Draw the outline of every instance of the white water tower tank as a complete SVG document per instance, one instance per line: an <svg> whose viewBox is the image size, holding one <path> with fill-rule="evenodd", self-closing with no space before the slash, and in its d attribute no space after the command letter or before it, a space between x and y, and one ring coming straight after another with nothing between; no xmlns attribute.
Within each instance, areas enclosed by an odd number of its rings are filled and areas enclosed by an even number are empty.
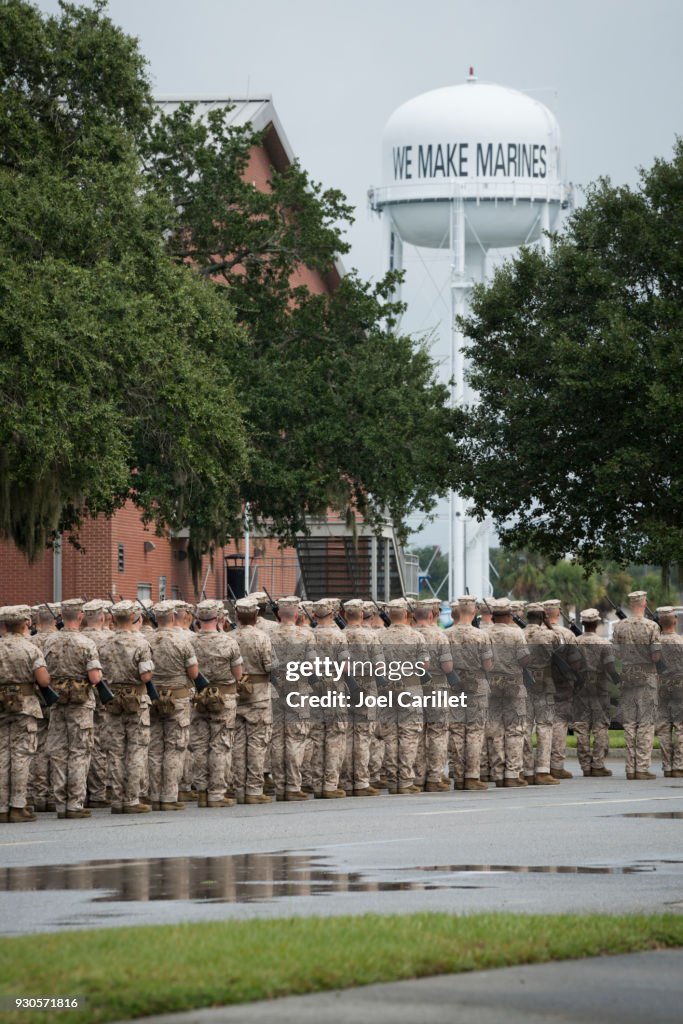
<svg viewBox="0 0 683 1024"><path fill-rule="evenodd" d="M549 250L549 233L559 229L562 209L571 204L571 194L561 179L560 134L556 119L546 106L521 91L477 80L471 68L466 82L424 93L398 107L387 122L382 138L382 184L369 191L370 204L385 222L387 269L403 269L403 245L450 250L451 405L456 406L477 401L467 383L467 345L459 326L459 318L467 314L472 285L486 279L488 251L536 243ZM491 594L489 575L489 522L472 520L463 497L450 493L449 598L455 598L467 591L485 597Z"/></svg>

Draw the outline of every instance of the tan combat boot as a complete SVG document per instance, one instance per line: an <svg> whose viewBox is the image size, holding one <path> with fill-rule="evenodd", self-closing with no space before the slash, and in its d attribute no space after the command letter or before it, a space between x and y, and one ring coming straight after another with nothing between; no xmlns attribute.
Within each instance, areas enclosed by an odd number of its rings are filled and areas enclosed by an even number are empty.
<svg viewBox="0 0 683 1024"><path fill-rule="evenodd" d="M635 780L643 781L652 780L657 778L656 774L648 771L644 772L635 772Z"/></svg>
<svg viewBox="0 0 683 1024"><path fill-rule="evenodd" d="M10 807L8 814L8 823L20 823L33 822L37 821L36 815L27 807L19 808Z"/></svg>
<svg viewBox="0 0 683 1024"><path fill-rule="evenodd" d="M569 779L573 778L573 774L562 767L561 769L551 770L550 774L557 779Z"/></svg>
<svg viewBox="0 0 683 1024"><path fill-rule="evenodd" d="M433 782L429 781L425 783L424 792L432 793L445 791L446 788L450 789L450 786L446 787L440 782Z"/></svg>
<svg viewBox="0 0 683 1024"><path fill-rule="evenodd" d="M464 789L467 791L485 791L489 788L486 783L476 779L470 779L468 778L464 780Z"/></svg>
<svg viewBox="0 0 683 1024"><path fill-rule="evenodd" d="M683 778L683 770L677 769L673 769L671 772L671 777L676 778Z"/></svg>
<svg viewBox="0 0 683 1024"><path fill-rule="evenodd" d="M527 784L524 779L516 778L506 778L503 783L505 788L526 788Z"/></svg>
<svg viewBox="0 0 683 1024"><path fill-rule="evenodd" d="M261 794L251 795L246 795L244 801L245 805L268 804L272 803L271 797L262 792Z"/></svg>
<svg viewBox="0 0 683 1024"><path fill-rule="evenodd" d="M354 790L352 795L355 797L372 797L380 795L380 791L372 786L367 787L359 790Z"/></svg>
<svg viewBox="0 0 683 1024"><path fill-rule="evenodd" d="M555 778L549 773L537 773L534 777L534 785L555 785L559 784L559 780Z"/></svg>
<svg viewBox="0 0 683 1024"><path fill-rule="evenodd" d="M421 788L413 784L408 787L400 787L397 791L399 795L416 794L421 792Z"/></svg>
<svg viewBox="0 0 683 1024"><path fill-rule="evenodd" d="M185 802L179 800L172 802L160 802L158 806L158 810L163 811L185 811ZM153 809L156 809L153 804Z"/></svg>
<svg viewBox="0 0 683 1024"><path fill-rule="evenodd" d="M204 808L207 806L208 798L208 791L197 791L197 804L199 808Z"/></svg>
<svg viewBox="0 0 683 1024"><path fill-rule="evenodd" d="M147 813L151 811L151 807L147 804L137 803L139 804L123 806L122 811L123 814L136 814Z"/></svg>
<svg viewBox="0 0 683 1024"><path fill-rule="evenodd" d="M207 808L211 808L232 807L236 805L236 801L232 798L225 797L215 800L207 799L207 803L199 806L204 806Z"/></svg>
<svg viewBox="0 0 683 1024"><path fill-rule="evenodd" d="M64 815L66 819L83 819L91 817L91 813L90 809L84 808L73 810L67 810Z"/></svg>
<svg viewBox="0 0 683 1024"><path fill-rule="evenodd" d="M346 794L343 790L338 789L330 791L323 791L321 795L323 799L332 799L345 798Z"/></svg>
<svg viewBox="0 0 683 1024"><path fill-rule="evenodd" d="M287 802L291 802L308 801L308 794L302 791L288 791L284 793L283 799Z"/></svg>
<svg viewBox="0 0 683 1024"><path fill-rule="evenodd" d="M590 773L591 777L611 777L613 772L606 768L602 767L600 768L592 768Z"/></svg>

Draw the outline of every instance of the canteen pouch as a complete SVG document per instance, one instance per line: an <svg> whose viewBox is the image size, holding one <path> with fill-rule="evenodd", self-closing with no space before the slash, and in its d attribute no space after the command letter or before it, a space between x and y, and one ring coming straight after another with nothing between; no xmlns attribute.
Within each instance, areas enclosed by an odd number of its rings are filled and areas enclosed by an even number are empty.
<svg viewBox="0 0 683 1024"><path fill-rule="evenodd" d="M23 694L18 686L9 685L0 687L0 713L11 714L20 714L23 710Z"/></svg>
<svg viewBox="0 0 683 1024"><path fill-rule="evenodd" d="M246 673L237 683L237 692L239 696L251 696L253 693L253 685Z"/></svg>
<svg viewBox="0 0 683 1024"><path fill-rule="evenodd" d="M196 700L197 705L211 713L217 713L224 710L225 704L222 692L218 686L210 685L197 695Z"/></svg>
<svg viewBox="0 0 683 1024"><path fill-rule="evenodd" d="M69 703L78 705L87 703L89 697L92 689L91 685L88 681L80 680L69 680L69 692L68 701Z"/></svg>
<svg viewBox="0 0 683 1024"><path fill-rule="evenodd" d="M142 705L142 694L138 692L137 688L133 686L122 686L116 688L114 699L106 705L106 710L115 715L119 715L123 713L138 713Z"/></svg>
<svg viewBox="0 0 683 1024"><path fill-rule="evenodd" d="M158 699L155 703L156 710L160 717L171 717L177 711L178 706L174 697L172 689L163 687L157 687L159 695Z"/></svg>

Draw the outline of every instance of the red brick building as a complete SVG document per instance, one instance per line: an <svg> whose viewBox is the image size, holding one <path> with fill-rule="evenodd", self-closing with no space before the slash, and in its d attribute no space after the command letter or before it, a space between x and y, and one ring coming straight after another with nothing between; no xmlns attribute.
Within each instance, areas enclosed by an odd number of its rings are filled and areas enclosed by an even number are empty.
<svg viewBox="0 0 683 1024"><path fill-rule="evenodd" d="M85 522L79 533L80 551L65 539L53 550L48 550L31 566L11 542L0 541L0 604L26 602L31 604L76 596L150 597L154 600L175 597L197 600L203 589L208 597L227 598L229 584L238 595L265 587L275 596L296 592L313 597L329 594L345 598L362 592L383 598L417 590L416 568L401 551L389 523L382 538L372 538L359 520L354 537L338 517L332 514L311 525L311 537L303 538L296 548L281 548L277 541L257 534L218 550L212 562L205 558L198 588L193 585L187 550L187 534L157 537L152 528L145 528L135 507L130 502L110 519L103 517ZM258 132L264 132L262 144L252 149L245 177L259 189L267 190L273 169L283 171L294 157L269 96L255 99L195 99L200 117L214 107L232 107L228 121L236 126L250 123ZM330 293L337 287L343 270L340 265L325 276L302 265L291 282L318 294ZM159 106L169 113L183 101L179 98L159 101Z"/></svg>

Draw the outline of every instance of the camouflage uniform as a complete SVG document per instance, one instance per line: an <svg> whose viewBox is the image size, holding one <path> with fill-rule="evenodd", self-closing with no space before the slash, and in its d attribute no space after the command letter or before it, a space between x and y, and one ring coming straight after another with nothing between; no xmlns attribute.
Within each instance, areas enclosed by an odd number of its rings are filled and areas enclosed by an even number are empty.
<svg viewBox="0 0 683 1024"><path fill-rule="evenodd" d="M490 754L490 777L496 783L518 779L523 769L523 751L527 709L525 688L523 682L521 661L530 655L525 643L524 632L519 627L495 622L488 628L486 636L492 645L493 669L491 674L488 713L492 739Z"/></svg>
<svg viewBox="0 0 683 1024"><path fill-rule="evenodd" d="M162 699L153 703L150 718L151 729L149 752L149 794L153 803L176 804L189 740L191 698L195 690L185 671L198 663L187 631L170 627L161 627L146 637L151 649L155 669L153 682Z"/></svg>
<svg viewBox="0 0 683 1024"><path fill-rule="evenodd" d="M577 755L581 769L586 775L603 770L609 746L610 700L608 668L615 660L614 650L608 639L594 633L586 632L576 639L583 661L581 669L585 685L574 694L574 731L577 741ZM594 736L592 750L590 742L591 731Z"/></svg>
<svg viewBox="0 0 683 1024"><path fill-rule="evenodd" d="M467 699L465 707L450 707L449 712L449 760L457 789L463 788L465 779L476 780L480 779L480 765L488 714L489 686L483 666L492 656L489 631L483 631L466 623L458 623L446 631L454 668L460 679L461 689L466 695Z"/></svg>
<svg viewBox="0 0 683 1024"><path fill-rule="evenodd" d="M108 754L111 791L111 802L113 811L138 805L146 769L150 740L150 701L140 676L155 669L149 644L141 632L120 630L113 632L108 630L108 637L100 643L98 648L104 674L116 698L105 706L104 743Z"/></svg>
<svg viewBox="0 0 683 1024"><path fill-rule="evenodd" d="M418 744L418 749L414 767L415 783L419 785L441 783L448 758L449 722L449 709L445 702L443 707L435 707L425 706L423 716L423 728ZM444 662L450 662L452 658L449 641L444 631L434 624L415 626L416 631L422 636L428 655L432 680L428 686L423 687L423 695L449 694L449 686L441 667Z"/></svg>
<svg viewBox="0 0 683 1024"><path fill-rule="evenodd" d="M206 793L209 803L223 800L226 795L231 769L233 740L235 728L237 697L237 684L231 670L244 662L235 635L216 630L194 633L192 640L197 657L200 671L212 685L195 697L191 729L191 744L193 755L193 781L195 790L201 794Z"/></svg>
<svg viewBox="0 0 683 1024"><path fill-rule="evenodd" d="M35 754L31 761L29 784L29 802L37 809L46 810L48 804L52 804L53 800L49 757L47 751L47 739L51 707L45 706L42 709L42 718L37 720L37 744ZM40 631L31 637L31 641L43 653L45 643L50 636L55 635L57 631L55 627L47 631Z"/></svg>
<svg viewBox="0 0 683 1024"><path fill-rule="evenodd" d="M656 734L660 740L663 772L683 772L683 637L673 633L663 633L659 638L662 645L662 655L666 667L659 679L658 708L657 715Z"/></svg>
<svg viewBox="0 0 683 1024"><path fill-rule="evenodd" d="M417 674L402 675L398 682L389 682L389 688L394 702L384 719L383 728L385 743L385 767L389 792L411 791L414 781L414 767L419 741L423 726L423 712L421 707L403 707L398 704L400 693L407 693L415 697L421 697L423 692L421 677ZM393 623L380 633L383 649L383 659L389 672L389 662L416 664L420 662L429 667L428 652L423 635L408 625Z"/></svg>
<svg viewBox="0 0 683 1024"><path fill-rule="evenodd" d="M42 710L34 688L35 670L45 667L45 660L40 649L22 635L8 634L0 640L0 815L8 815L10 808L21 809L27 807L27 795L31 762L36 751L38 723L42 717Z"/></svg>
<svg viewBox="0 0 683 1024"><path fill-rule="evenodd" d="M524 745L524 774L528 781L536 775L549 775L551 771L551 756L554 731L556 690L552 672L551 655L562 646L562 640L556 632L545 625L531 622L525 628L523 636L530 653L529 669L534 679L533 685L526 691L527 709L527 720ZM533 742L534 725L536 734L536 746L534 751Z"/></svg>
<svg viewBox="0 0 683 1024"><path fill-rule="evenodd" d="M568 730L573 724L574 686L573 679L563 676L553 669L553 677L555 685L554 714L550 769L552 774L560 775L564 770ZM574 669L578 664L575 648L577 638L570 630L556 623L551 629L561 639L560 653L567 664Z"/></svg>
<svg viewBox="0 0 683 1024"><path fill-rule="evenodd" d="M346 749L340 777L341 788L350 793L370 789L370 753L377 715L376 709L363 706L359 708L353 706L359 701L357 696L351 695L346 736ZM351 672L365 694L376 697L378 692L374 677L376 665L382 658L382 649L377 631L359 624L347 626L344 636L352 662L356 662L356 670Z"/></svg>
<svg viewBox="0 0 683 1024"><path fill-rule="evenodd" d="M294 709L288 706L286 700L287 694L293 693L309 695L313 692L308 679L302 675L292 682L286 680L286 669L288 662L312 661L316 654L314 634L312 630L288 623L282 623L270 635L278 666L277 674L279 690L273 693L273 721L271 747L271 769L275 792L278 799L284 798L286 793L297 793L302 791L302 769L311 727L309 706Z"/></svg>
<svg viewBox="0 0 683 1024"><path fill-rule="evenodd" d="M86 796L86 784L93 742L93 716L95 705L94 689L88 679L88 672L101 668L97 649L94 643L80 632L66 627L50 636L45 644L44 653L53 688L60 693L60 702L51 708L47 747L50 758L55 805L58 813L82 810Z"/></svg>
<svg viewBox="0 0 683 1024"><path fill-rule="evenodd" d="M107 746L107 727L108 717L103 704L97 699L93 716L93 744L87 781L88 802L98 804L107 802L107 786L109 771L109 762ZM81 634L92 640L99 653L100 647L112 634L112 630L101 628L87 627L81 630ZM103 677L108 680L107 672Z"/></svg>
<svg viewBox="0 0 683 1024"><path fill-rule="evenodd" d="M272 732L272 711L270 673L276 664L272 654L272 645L268 634L254 625L239 625L233 634L238 644L243 660L243 670L247 679L239 683L232 761L232 786L239 801L246 796L258 796L263 794L263 781L265 760Z"/></svg>
<svg viewBox="0 0 683 1024"><path fill-rule="evenodd" d="M612 639L616 654L622 664L620 697L617 718L623 724L626 753L626 776L649 772L657 713L657 675L652 655L661 651L661 634L657 624L642 617L634 617L615 623Z"/></svg>
<svg viewBox="0 0 683 1024"><path fill-rule="evenodd" d="M341 708L316 709L312 715L311 736L311 785L315 794L340 792L340 775L346 751L347 716L348 712ZM344 632L334 624L328 625L319 625L312 634L316 648L315 655L322 659L329 657L333 663L347 662L349 654ZM336 682L332 676L322 675L320 682L315 688L318 694L347 692L343 681Z"/></svg>

